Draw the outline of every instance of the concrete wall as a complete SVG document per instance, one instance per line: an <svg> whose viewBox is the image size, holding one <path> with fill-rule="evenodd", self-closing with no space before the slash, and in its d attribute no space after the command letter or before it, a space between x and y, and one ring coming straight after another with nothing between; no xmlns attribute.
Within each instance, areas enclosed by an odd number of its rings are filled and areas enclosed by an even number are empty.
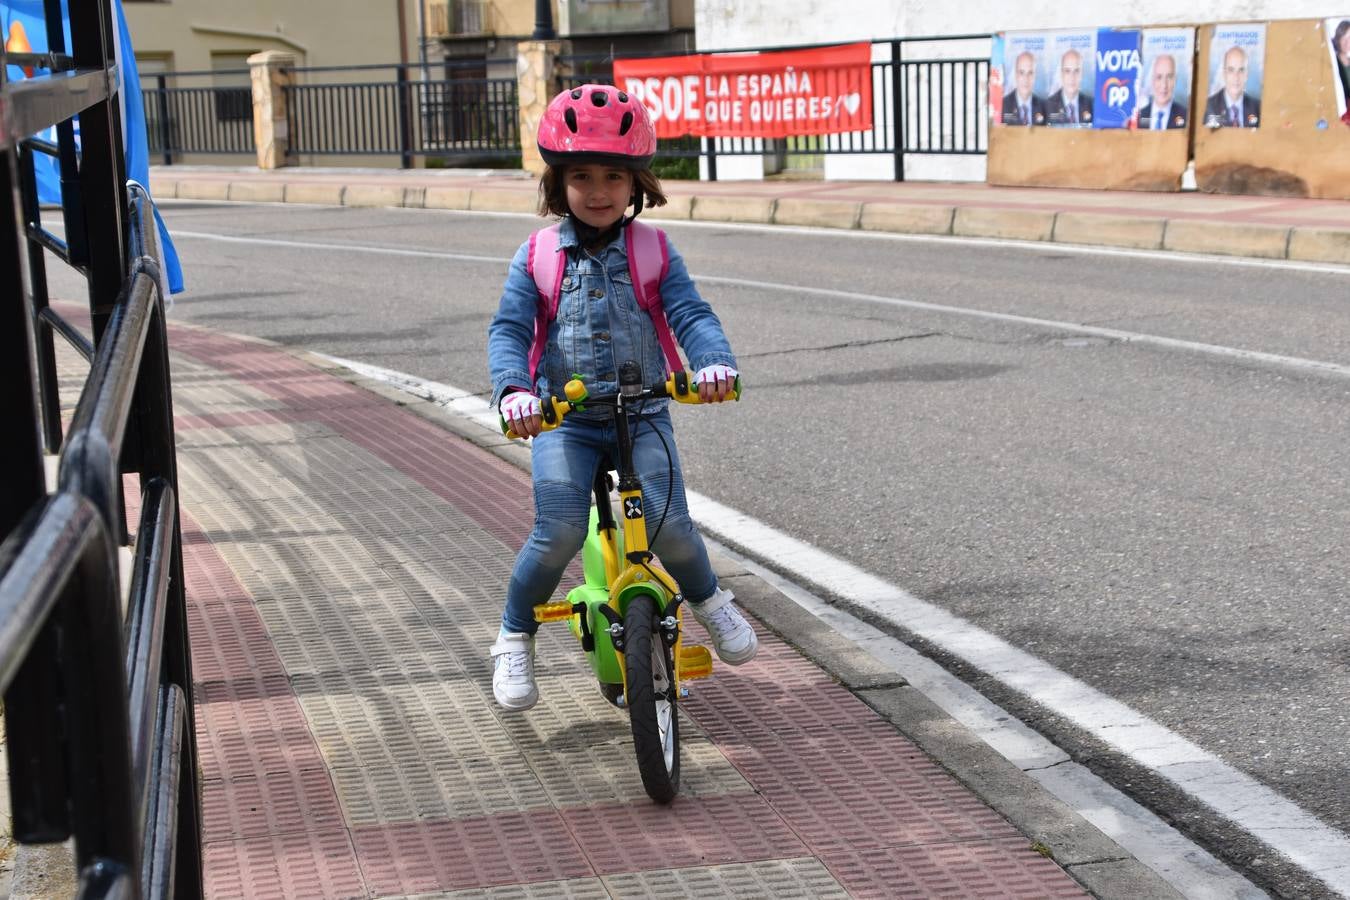
<svg viewBox="0 0 1350 900"><path fill-rule="evenodd" d="M590 31L688 29L694 28L696 0L626 0L620 3L585 0L553 0L553 16L555 27L562 37L569 36L568 24L579 30ZM535 0L489 0L491 26L496 35L523 37L532 35L535 19ZM605 21L606 16L616 17L617 26ZM596 21L601 22L599 26L591 25Z"/></svg>
<svg viewBox="0 0 1350 900"><path fill-rule="evenodd" d="M214 0L174 0L168 3L126 3L124 8L137 56L167 57L176 71L196 71L212 69L212 53L253 53L276 49L294 54L302 66L326 66L397 62L399 58L397 7L394 0L371 4L368 0L323 0L322 4L300 0L230 0L229 4ZM409 61L417 60L418 0L404 0Z"/></svg>
<svg viewBox="0 0 1350 900"><path fill-rule="evenodd" d="M955 8L950 3L928 2L900 4L890 0L696 0L695 16L699 50L704 50L919 36L1083 27L1178 24L1271 19L1313 18L1334 15L1338 5L1321 0L1174 0L1168 3L1151 2L1131 9L1107 0L1081 0L1071 4L1056 0L1031 0L1016 5L1003 0L965 0Z"/></svg>

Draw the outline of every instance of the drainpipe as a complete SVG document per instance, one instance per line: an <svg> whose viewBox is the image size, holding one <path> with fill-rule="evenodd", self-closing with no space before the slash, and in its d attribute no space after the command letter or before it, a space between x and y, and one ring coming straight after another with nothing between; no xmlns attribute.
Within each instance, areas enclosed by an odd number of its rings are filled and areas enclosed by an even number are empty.
<svg viewBox="0 0 1350 900"><path fill-rule="evenodd" d="M552 14L552 0L536 0L535 6L536 14L535 27L531 39L536 41L545 40L554 40L557 36L554 26Z"/></svg>

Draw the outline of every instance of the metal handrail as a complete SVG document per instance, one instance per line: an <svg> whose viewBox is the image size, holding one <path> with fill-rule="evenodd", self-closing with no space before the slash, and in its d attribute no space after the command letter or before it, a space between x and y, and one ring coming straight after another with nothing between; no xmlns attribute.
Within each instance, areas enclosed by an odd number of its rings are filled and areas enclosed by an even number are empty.
<svg viewBox="0 0 1350 900"><path fill-rule="evenodd" d="M4 689L14 838L25 844L73 840L81 897L200 897L200 818L183 571L160 253L152 205L143 187L123 181L110 8L102 3L70 5L75 77L1 86L6 126L39 129L56 125L68 248L41 227L32 155L52 149L10 140L0 164L0 194L16 197L20 207L0 219L0 251L10 257L7 328L29 352L9 353L4 370L27 384L4 387L21 401L12 403L17 489L8 493L0 545L0 689ZM54 452L62 442L51 333L59 333L90 358L90 371L65 440L54 494L46 495L41 444ZM44 247L54 251L89 279L94 341L89 341L47 305ZM126 528L122 474L139 474L142 494L125 617L120 592L118 547ZM80 115L83 150L78 165L70 121ZM45 0L47 22L60 21L58 0ZM60 32L49 37L54 54L64 52ZM21 279L18 261L26 249L29 258Z"/></svg>

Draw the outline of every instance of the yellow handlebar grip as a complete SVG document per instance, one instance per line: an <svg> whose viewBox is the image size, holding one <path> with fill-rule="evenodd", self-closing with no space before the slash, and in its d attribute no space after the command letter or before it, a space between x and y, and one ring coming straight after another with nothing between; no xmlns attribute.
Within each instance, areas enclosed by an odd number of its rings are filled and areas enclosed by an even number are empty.
<svg viewBox="0 0 1350 900"><path fill-rule="evenodd" d="M552 423L545 419L540 428L544 431L550 431L558 427L566 414L574 409L573 401L561 400L556 397L551 397L540 402L544 404L551 404L554 414ZM501 422L504 435L509 439L513 440L520 439L522 436L515 433L509 426L503 417ZM580 386L581 381L568 382L567 389L570 395L573 382ZM583 385L581 390L584 400L585 390Z"/></svg>
<svg viewBox="0 0 1350 900"><path fill-rule="evenodd" d="M666 382L666 392L669 397L682 403L695 404L703 402L696 387L693 383L692 373L686 371L681 373L670 373ZM732 394L734 400L739 401L742 391L740 375L736 376ZM679 389L681 380L685 389L684 393L680 393Z"/></svg>

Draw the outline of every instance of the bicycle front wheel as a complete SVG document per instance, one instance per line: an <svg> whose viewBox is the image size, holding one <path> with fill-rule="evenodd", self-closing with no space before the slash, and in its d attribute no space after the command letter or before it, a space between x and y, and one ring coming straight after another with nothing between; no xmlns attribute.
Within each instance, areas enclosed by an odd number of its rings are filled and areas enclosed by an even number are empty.
<svg viewBox="0 0 1350 900"><path fill-rule="evenodd" d="M639 770L647 794L658 803L670 803L678 793L680 774L679 732L677 712L677 697L671 653L661 638L658 625L660 613L654 598L646 594L634 598L628 607L624 621L624 656L630 720Z"/></svg>

